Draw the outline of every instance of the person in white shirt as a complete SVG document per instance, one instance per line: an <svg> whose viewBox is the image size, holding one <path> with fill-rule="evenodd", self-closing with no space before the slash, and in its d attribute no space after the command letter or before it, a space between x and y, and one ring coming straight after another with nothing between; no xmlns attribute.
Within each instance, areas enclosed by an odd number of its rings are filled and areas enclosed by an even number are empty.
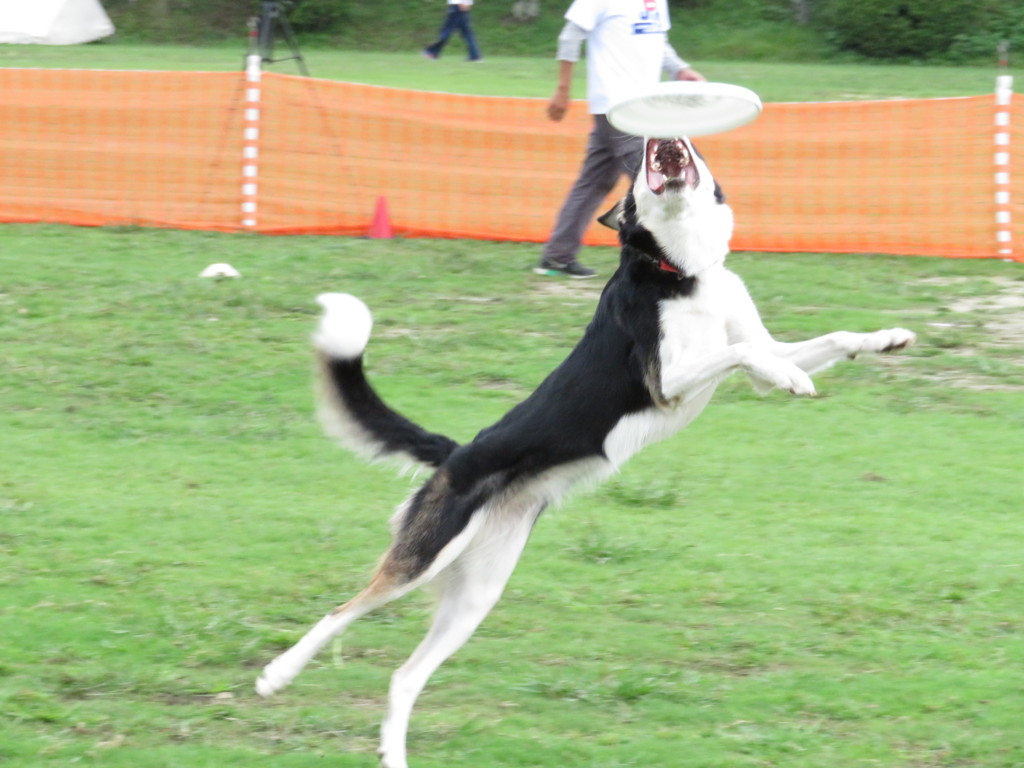
<svg viewBox="0 0 1024 768"><path fill-rule="evenodd" d="M438 59L450 36L458 29L466 43L468 51L468 60L473 62L480 61L482 57L470 21L470 13L474 0L448 0L446 15L437 40L423 50L423 55L430 59Z"/></svg>
<svg viewBox="0 0 1024 768"><path fill-rule="evenodd" d="M643 138L622 133L609 124L605 114L610 105L659 80L663 71L672 79L702 81L706 79L679 57L668 42L667 33L670 27L667 0L574 0L565 15L566 23L559 35L557 57L559 63L558 84L547 108L549 119L561 121L569 108L571 78L582 47L586 42L587 68L587 101L594 123L580 174L564 202L535 272L546 275L563 274L575 278L592 278L597 272L578 263L577 256L583 235L601 203L614 187L622 174L635 175L640 166L643 150Z"/></svg>

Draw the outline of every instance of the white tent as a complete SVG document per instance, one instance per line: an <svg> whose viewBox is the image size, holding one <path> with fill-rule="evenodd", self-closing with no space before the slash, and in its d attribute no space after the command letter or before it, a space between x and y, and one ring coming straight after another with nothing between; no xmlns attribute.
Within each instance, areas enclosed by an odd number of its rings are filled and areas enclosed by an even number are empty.
<svg viewBox="0 0 1024 768"><path fill-rule="evenodd" d="M98 0L0 0L0 43L28 43L52 45L68 45L89 42L114 33L114 26Z"/></svg>

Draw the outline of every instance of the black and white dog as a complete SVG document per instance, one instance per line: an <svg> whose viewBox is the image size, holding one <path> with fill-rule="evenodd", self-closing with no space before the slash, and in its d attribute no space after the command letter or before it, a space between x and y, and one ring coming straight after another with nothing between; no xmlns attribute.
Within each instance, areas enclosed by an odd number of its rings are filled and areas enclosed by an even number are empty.
<svg viewBox="0 0 1024 768"><path fill-rule="evenodd" d="M353 599L329 613L296 644L265 667L255 687L265 697L283 689L324 645L364 614L431 581L440 599L432 626L422 643L392 678L379 751L384 768L406 768L406 732L414 702L435 669L468 639L499 598L541 511L582 480L596 481L611 475L644 446L680 431L704 409L718 384L736 370L746 373L760 392L778 388L799 395L814 395L810 374L863 352L886 352L912 344L915 334L901 328L865 333L838 331L795 344L777 341L769 334L740 278L724 268L734 217L708 168L688 139L647 140L643 166L629 195L602 219L619 230L622 263L604 289L593 318L577 346L528 398L465 445L426 431L383 404L364 376L362 358L372 326L370 312L360 300L346 294L324 294L317 299L325 309L314 337L322 379L320 416L329 434L370 457L402 457L434 468L434 474L399 508L393 519L393 539L368 586Z"/></svg>

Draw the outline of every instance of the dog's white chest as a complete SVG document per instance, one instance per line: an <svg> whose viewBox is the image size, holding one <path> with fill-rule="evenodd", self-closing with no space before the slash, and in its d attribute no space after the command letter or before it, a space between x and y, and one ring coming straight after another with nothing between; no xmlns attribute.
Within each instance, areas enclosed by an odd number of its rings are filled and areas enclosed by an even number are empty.
<svg viewBox="0 0 1024 768"><path fill-rule="evenodd" d="M728 345L727 323L729 302L728 293L716 281L709 281L690 296L663 302L660 308L661 340L659 347L660 367L664 371L693 364ZM604 443L605 454L614 466L619 466L648 444L667 438L682 429L704 409L714 392L714 385L687 394L686 398L671 407L658 406L624 416L609 433Z"/></svg>
<svg viewBox="0 0 1024 768"><path fill-rule="evenodd" d="M687 359L713 352L728 345L727 322L728 299L715 283L711 281L707 284L700 284L692 295L662 302L660 309L661 342L659 348L659 357L662 370L669 369Z"/></svg>
<svg viewBox="0 0 1024 768"><path fill-rule="evenodd" d="M648 445L668 438L684 428L705 408L715 389L709 388L687 402L671 409L654 407L624 416L608 434L603 445L605 455L610 463L616 468L620 467L630 458Z"/></svg>

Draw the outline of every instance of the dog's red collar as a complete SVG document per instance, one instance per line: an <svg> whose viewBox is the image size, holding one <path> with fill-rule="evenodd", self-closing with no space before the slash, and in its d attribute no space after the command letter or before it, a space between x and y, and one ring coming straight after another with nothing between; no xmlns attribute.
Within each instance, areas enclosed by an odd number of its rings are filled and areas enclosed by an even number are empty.
<svg viewBox="0 0 1024 768"><path fill-rule="evenodd" d="M643 258L649 266L660 272L671 274L678 280L684 280L689 276L662 256L652 254L642 250L640 252Z"/></svg>

